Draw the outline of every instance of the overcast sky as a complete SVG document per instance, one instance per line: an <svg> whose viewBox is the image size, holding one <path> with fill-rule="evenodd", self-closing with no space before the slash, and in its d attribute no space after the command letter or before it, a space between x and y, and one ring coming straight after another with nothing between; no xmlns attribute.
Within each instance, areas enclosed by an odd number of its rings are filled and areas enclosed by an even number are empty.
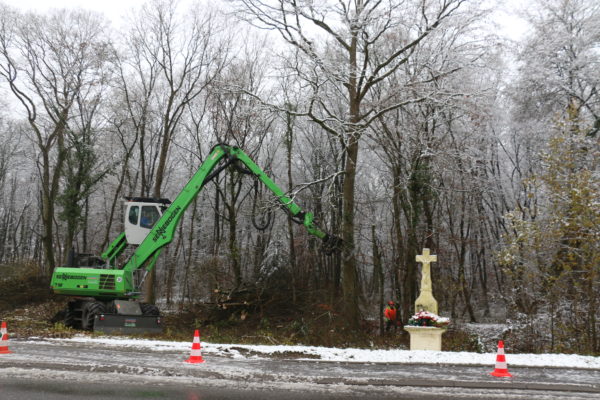
<svg viewBox="0 0 600 400"><path fill-rule="evenodd" d="M137 8L147 0L3 0L5 3L23 10L33 10L40 11L47 10L51 8L80 8L87 9L103 13L117 25L120 21L121 17L133 8Z"/></svg>
<svg viewBox="0 0 600 400"><path fill-rule="evenodd" d="M104 13L116 26L120 25L121 17L128 13L131 9L136 8L148 0L0 0L8 4L19 8L22 10L35 10L40 11L47 10L51 8L74 8L79 7L84 9L88 9ZM499 4L493 18L500 24L500 34L511 39L517 39L521 37L526 30L526 25L524 21L514 15L514 11L522 5L524 0L484 0L492 4L495 3ZM191 0L179 0L180 3L184 3L191 2Z"/></svg>

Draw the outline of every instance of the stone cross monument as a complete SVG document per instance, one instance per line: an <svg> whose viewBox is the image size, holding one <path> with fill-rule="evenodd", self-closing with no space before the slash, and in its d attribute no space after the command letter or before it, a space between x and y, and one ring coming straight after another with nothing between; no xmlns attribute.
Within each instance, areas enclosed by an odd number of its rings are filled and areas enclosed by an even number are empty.
<svg viewBox="0 0 600 400"><path fill-rule="evenodd" d="M422 275L420 293L415 302L415 313L422 311L426 311L438 315L438 304L432 294L432 286L430 268L430 263L437 261L437 255L430 255L430 250L424 247L423 254L416 256L416 261L422 263ZM403 328L410 333L410 350L427 350L442 351L442 343L441 338L446 329L432 326L414 326L408 325Z"/></svg>
<svg viewBox="0 0 600 400"><path fill-rule="evenodd" d="M422 275L420 293L415 302L415 313L421 311L427 311L438 315L438 305L432 293L432 286L430 268L430 263L437 261L437 255L430 255L430 250L424 247L422 255L416 255L416 261L422 263Z"/></svg>

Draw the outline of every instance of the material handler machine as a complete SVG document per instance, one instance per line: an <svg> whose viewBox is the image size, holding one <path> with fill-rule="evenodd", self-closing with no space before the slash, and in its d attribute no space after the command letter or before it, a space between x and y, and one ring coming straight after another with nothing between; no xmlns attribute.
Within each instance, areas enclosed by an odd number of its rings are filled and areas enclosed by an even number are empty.
<svg viewBox="0 0 600 400"><path fill-rule="evenodd" d="M168 199L126 198L125 209L125 231L114 240L100 257L78 255L69 257L68 266L55 268L50 285L55 294L73 296L65 311L64 321L66 326L100 331L107 333L116 332L132 333L139 332L162 332L159 309L154 305L139 302L142 284L147 274L153 269L162 249L173 240L175 231L185 211L207 183L228 167L232 167L259 180L275 195L281 206L295 222L303 225L310 234L322 239L326 251L333 251L341 243L337 237L328 235L315 224L313 214L304 211L289 197L239 148L218 143L211 151L208 156L172 203ZM117 259L129 245L138 245L124 265L117 265Z"/></svg>

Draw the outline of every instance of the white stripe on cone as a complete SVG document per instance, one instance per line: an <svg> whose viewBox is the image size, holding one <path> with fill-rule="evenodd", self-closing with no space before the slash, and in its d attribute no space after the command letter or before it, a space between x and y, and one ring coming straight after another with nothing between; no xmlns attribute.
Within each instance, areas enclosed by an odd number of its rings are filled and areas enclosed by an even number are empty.
<svg viewBox="0 0 600 400"><path fill-rule="evenodd" d="M201 349L199 348L200 346L196 349L195 348L193 348L197 346L192 346L191 355L193 357L197 357L201 356ZM195 342L196 344L200 345L200 343L199 337L194 337L193 341L193 345Z"/></svg>
<svg viewBox="0 0 600 400"><path fill-rule="evenodd" d="M507 370L507 364L506 360L504 361L498 361L496 363L496 369L502 369ZM498 360L499 357L498 356L504 356L505 354L504 347L499 347L501 348L498 348L497 356L497 360Z"/></svg>

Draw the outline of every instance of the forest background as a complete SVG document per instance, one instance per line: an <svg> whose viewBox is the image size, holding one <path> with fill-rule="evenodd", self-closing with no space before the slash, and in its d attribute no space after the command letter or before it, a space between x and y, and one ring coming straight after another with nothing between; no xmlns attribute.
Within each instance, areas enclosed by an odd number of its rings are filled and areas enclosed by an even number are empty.
<svg viewBox="0 0 600 400"><path fill-rule="evenodd" d="M341 252L325 255L316 240L282 214L270 193L234 170L224 173L202 191L179 226L177 237L160 258L155 276L146 280L146 296L168 305L216 303L223 294L249 292L262 306L238 312L264 313L270 302L287 304L290 309L316 308L358 330L366 320L379 320L384 302L398 300L401 321L409 320L418 291L419 272L415 257L426 247L439 257L432 270L434 291L442 312L456 321L507 321L527 334L528 351L571 351L600 354L600 144L600 4L583 0L536 1L520 14L529 25L526 34L517 42L496 35L490 2L457 0L359 0L349 1L241 0L210 4L152 0L132 10L119 29L98 13L82 9L57 9L44 12L28 12L0 3L0 269L19 270L47 279L55 267L65 263L69 250L99 254L123 228L121 207L123 196L175 197L216 143L240 146L306 211L314 212L322 229L343 238ZM302 329L303 318L293 321Z"/></svg>

